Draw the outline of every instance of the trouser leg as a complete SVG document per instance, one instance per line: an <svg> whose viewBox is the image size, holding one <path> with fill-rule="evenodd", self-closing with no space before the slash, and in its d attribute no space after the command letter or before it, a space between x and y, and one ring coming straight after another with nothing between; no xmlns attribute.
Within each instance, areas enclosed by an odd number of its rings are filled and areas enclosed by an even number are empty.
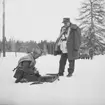
<svg viewBox="0 0 105 105"><path fill-rule="evenodd" d="M59 63L59 74L62 75L63 75L66 63L68 57L66 53L65 54L61 54L61 57Z"/></svg>
<svg viewBox="0 0 105 105"><path fill-rule="evenodd" d="M75 64L75 60L69 60L69 64L68 73L71 74L74 72Z"/></svg>

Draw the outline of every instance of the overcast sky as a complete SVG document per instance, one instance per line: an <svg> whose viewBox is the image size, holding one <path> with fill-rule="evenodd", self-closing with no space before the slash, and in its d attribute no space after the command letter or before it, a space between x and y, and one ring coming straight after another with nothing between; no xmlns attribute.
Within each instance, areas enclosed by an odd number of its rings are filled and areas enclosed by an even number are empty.
<svg viewBox="0 0 105 105"><path fill-rule="evenodd" d="M82 0L6 0L6 37L7 39L12 38L20 40L26 41L33 40L38 41L42 40L55 41L56 39L59 35L60 29L63 24L62 23L63 18L66 17L70 17L71 21L72 22L76 24L75 18L79 15L79 11L78 8L80 8L80 4ZM0 0L0 39L2 39L2 0Z"/></svg>

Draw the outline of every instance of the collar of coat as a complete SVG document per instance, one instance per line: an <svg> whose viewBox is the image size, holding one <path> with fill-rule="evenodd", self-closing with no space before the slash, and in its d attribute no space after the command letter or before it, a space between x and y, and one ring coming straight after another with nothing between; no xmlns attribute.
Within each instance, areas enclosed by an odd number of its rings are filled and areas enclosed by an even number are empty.
<svg viewBox="0 0 105 105"><path fill-rule="evenodd" d="M78 27L76 24L72 24L71 22L70 28L73 29L77 29Z"/></svg>

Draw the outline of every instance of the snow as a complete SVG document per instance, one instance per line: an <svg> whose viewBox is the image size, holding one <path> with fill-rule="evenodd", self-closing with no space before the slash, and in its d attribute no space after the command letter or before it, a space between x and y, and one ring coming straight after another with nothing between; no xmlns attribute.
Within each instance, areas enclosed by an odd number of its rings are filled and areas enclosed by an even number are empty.
<svg viewBox="0 0 105 105"><path fill-rule="evenodd" d="M14 72L12 71L16 66L18 61L21 56L26 55L22 53L18 53L16 58L14 53L6 53L6 57L0 57L0 105L104 105L105 103L105 63L104 65L105 59L105 55L100 55L93 58L95 59L91 60L87 60L79 59L81 60L76 60L75 67L75 71L72 77L71 78L67 78L66 75L67 74L68 62L65 68L65 73L64 77L60 77L60 81L56 81L53 83L47 83L34 85L30 85L30 83L20 83L16 84L14 83L15 79L13 77ZM47 73L54 73L58 72L59 62L60 56L46 55L37 59L37 63L36 66L39 71L41 75L43 75Z"/></svg>

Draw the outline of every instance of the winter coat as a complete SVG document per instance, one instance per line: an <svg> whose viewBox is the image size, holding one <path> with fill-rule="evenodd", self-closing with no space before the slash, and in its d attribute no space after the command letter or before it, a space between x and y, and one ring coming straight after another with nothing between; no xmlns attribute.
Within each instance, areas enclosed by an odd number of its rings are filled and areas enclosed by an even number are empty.
<svg viewBox="0 0 105 105"><path fill-rule="evenodd" d="M32 52L28 54L27 55L20 58L18 62L18 66L12 71L16 70L15 75L14 73L14 78L17 78L17 80L20 79L21 80L23 78L27 79L29 81L33 79L35 80L36 79L36 75L39 75L37 69L33 66L35 66L36 62L35 60L42 55L43 51L37 46L32 50Z"/></svg>
<svg viewBox="0 0 105 105"><path fill-rule="evenodd" d="M28 61L30 62L30 67L34 67L36 62L35 59L36 59L41 56L43 52L42 51L38 46L34 49L33 50L33 51L27 55L21 58L20 59L18 62L18 66L21 62Z"/></svg>
<svg viewBox="0 0 105 105"><path fill-rule="evenodd" d="M21 60L18 61L18 65L25 61L29 61L31 65L30 66L34 67L36 62L34 58L33 57L32 53L29 53L29 54L19 59Z"/></svg>
<svg viewBox="0 0 105 105"><path fill-rule="evenodd" d="M21 74L22 76L24 72L24 76L22 77L26 77L27 75L34 74L35 69L34 65L35 67L36 62L34 58L33 57L32 53L29 53L29 54L25 56L20 58L18 62L18 66L14 69L16 69L16 71L14 75L15 78L20 78L21 76Z"/></svg>
<svg viewBox="0 0 105 105"><path fill-rule="evenodd" d="M68 60L74 60L79 58L79 53L78 52L80 47L81 41L81 33L80 29L77 25L73 24L71 24L70 28L71 28L67 41L67 46L68 56ZM56 42L55 47L55 51L57 51L58 45L58 43L62 35L60 35Z"/></svg>

